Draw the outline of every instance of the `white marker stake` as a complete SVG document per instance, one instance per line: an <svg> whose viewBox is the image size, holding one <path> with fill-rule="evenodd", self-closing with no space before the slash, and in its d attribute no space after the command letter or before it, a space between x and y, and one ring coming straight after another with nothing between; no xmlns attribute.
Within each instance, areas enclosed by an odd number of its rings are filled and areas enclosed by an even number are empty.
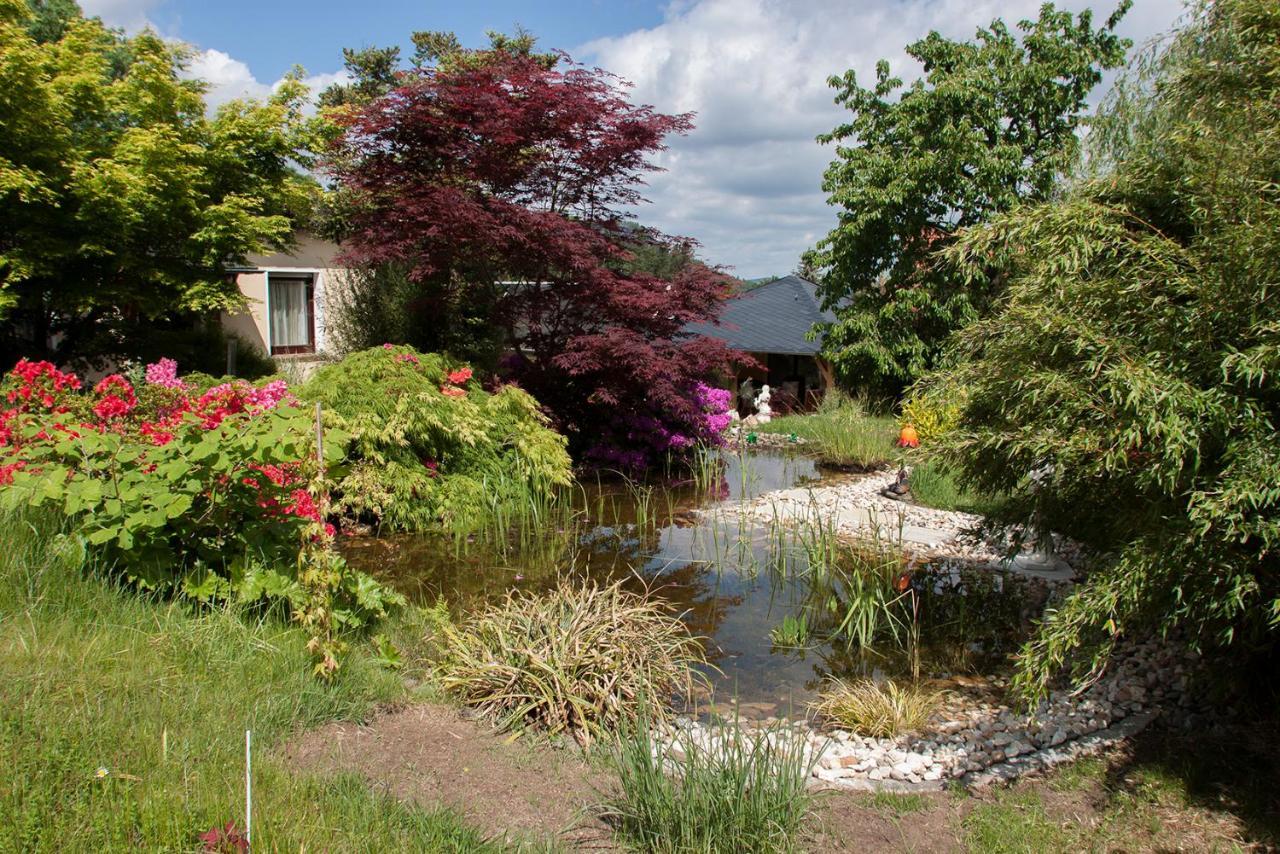
<svg viewBox="0 0 1280 854"><path fill-rule="evenodd" d="M252 847L252 793L251 770L251 730L245 730L245 800L246 841L251 851Z"/></svg>

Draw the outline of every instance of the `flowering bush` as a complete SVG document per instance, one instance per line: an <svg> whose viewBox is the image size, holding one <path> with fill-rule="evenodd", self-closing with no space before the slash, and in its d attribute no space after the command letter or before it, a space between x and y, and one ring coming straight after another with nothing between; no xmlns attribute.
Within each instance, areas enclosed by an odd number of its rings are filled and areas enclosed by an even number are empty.
<svg viewBox="0 0 1280 854"><path fill-rule="evenodd" d="M109 375L86 392L80 379L46 362L21 361L0 384L0 481L6 502L52 505L74 521L81 536L132 582L147 589L173 589L198 597L283 601L298 615L317 605L300 576L300 555L326 549L333 533L317 500L326 469L314 461L313 421L280 380L257 386L237 379L202 390L177 378L176 367L169 359L146 367L146 381L136 387L120 374ZM330 622L334 630L344 625L359 626L395 600L373 585L377 595L356 596L362 580L347 572L324 593L324 607L341 611ZM326 464L339 460L347 437L339 433L326 443Z"/></svg>
<svg viewBox="0 0 1280 854"><path fill-rule="evenodd" d="M570 463L563 438L549 428L533 397L509 384L489 394L474 382L471 368L450 366L441 355L421 353L408 346L383 345L349 355L342 362L322 368L299 392L303 398L323 403L327 423L349 435L350 471L336 483L336 506L345 514L376 525L407 530L472 527L497 510L548 497L555 488L570 482Z"/></svg>
<svg viewBox="0 0 1280 854"><path fill-rule="evenodd" d="M595 465L627 471L644 470L656 462L672 456L682 456L699 445L717 447L723 444L725 431L732 419L730 412L731 392L695 382L682 397L667 400L665 407L653 407L651 412L635 411L619 412L599 435L599 441L587 450L586 459Z"/></svg>

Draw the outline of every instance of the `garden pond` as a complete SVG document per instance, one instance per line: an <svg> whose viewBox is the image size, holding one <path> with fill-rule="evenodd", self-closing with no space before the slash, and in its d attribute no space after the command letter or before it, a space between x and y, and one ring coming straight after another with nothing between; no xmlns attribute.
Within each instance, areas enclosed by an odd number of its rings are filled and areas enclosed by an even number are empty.
<svg viewBox="0 0 1280 854"><path fill-rule="evenodd" d="M705 642L716 698L735 697L745 715L800 713L828 677L880 676L938 678L1003 672L1050 591L1035 580L956 562L914 562L892 543L870 543L854 548L818 523L783 528L716 510L774 490L825 484L856 475L823 472L810 458L785 452L720 452L692 480L637 483L612 479L582 485L557 509L509 526L507 536L399 535L348 539L343 547L348 560L426 605L443 600L458 619L514 590L550 590L565 573L606 584L619 579L633 589L666 599Z"/></svg>

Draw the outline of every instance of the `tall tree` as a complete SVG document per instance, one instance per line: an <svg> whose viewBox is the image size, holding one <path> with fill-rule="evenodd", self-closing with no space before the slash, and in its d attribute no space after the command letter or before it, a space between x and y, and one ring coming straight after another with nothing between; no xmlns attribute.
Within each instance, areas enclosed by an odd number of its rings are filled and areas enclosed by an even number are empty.
<svg viewBox="0 0 1280 854"><path fill-rule="evenodd" d="M641 201L639 185L666 136L690 129L690 116L668 116L628 102L620 82L603 72L578 66L562 55L552 64L520 42L515 50L449 51L437 62L402 73L395 89L363 107L335 115L345 128L330 162L339 184L352 200L347 256L360 266L400 265L419 286L419 308L445 344L469 315L499 329L512 355L506 368L552 411L579 451L595 450L602 459L640 464L641 421L663 450L686 441L701 415L691 393L698 380L725 366L727 352L712 342L682 340L684 324L713 317L727 292L727 277L699 263L678 242L653 255L683 260L658 274L627 248L639 239L617 211Z"/></svg>
<svg viewBox="0 0 1280 854"><path fill-rule="evenodd" d="M1044 696L1056 671L1070 665L1081 680L1101 670L1117 641L1159 631L1203 649L1228 646L1239 663L1264 662L1280 636L1280 304L1275 295L1280 265L1280 7L1273 0L1214 0L1199 7L1190 25L1159 53L1136 66L1137 85L1123 86L1089 145L1101 145L1098 173L1050 204L1022 207L962 235L946 254L959 276L981 282L995 270L1010 284L1002 309L957 337L959 363L940 379L939 395L964 402L949 448L968 480L1008 496L1002 519L1022 532L1062 531L1091 547L1095 557L1086 581L1052 612L1023 653L1018 683L1031 699Z"/></svg>
<svg viewBox="0 0 1280 854"><path fill-rule="evenodd" d="M0 358L11 360L17 355L82 356L129 354L121 331L145 319L236 306L241 297L224 272L226 263L289 239L292 213L306 206L318 185L296 172L294 163L305 143L301 110L306 88L293 77L266 103L232 102L207 118L200 83L181 78L187 52L148 31L129 39L92 19L63 16L57 3L36 4L44 18L35 18L24 1L0 0L0 135Z"/></svg>
<svg viewBox="0 0 1280 854"><path fill-rule="evenodd" d="M1020 22L1021 40L998 19L968 42L952 41L935 32L907 47L907 54L921 63L925 74L905 89L882 59L872 88L861 87L852 70L829 81L837 91L836 102L852 111L851 119L818 139L837 143L836 158L825 173L824 188L840 211L837 227L805 258L819 273L822 297L839 318L824 340L837 371L849 382L879 393L896 394L935 362L946 336L983 314L1002 287L999 279L967 284L936 263L935 253L949 244L955 232L1022 203L1047 198L1077 155L1079 129L1088 94L1105 70L1122 64L1128 43L1113 33L1131 0L1125 0L1102 28L1094 28L1089 10L1075 17L1044 4L1037 20Z"/></svg>

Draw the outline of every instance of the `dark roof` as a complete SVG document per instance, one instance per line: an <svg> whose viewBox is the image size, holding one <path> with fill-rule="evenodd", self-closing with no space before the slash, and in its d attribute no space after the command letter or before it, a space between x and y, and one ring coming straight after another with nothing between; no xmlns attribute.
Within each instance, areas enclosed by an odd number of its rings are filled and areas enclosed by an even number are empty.
<svg viewBox="0 0 1280 854"><path fill-rule="evenodd" d="M725 304L720 315L720 324L691 324L684 329L689 334L704 335L725 341L731 347L740 351L794 355L815 355L821 350L821 340L808 340L806 336L815 323L832 323L836 318L832 312L821 310L815 284L794 275L788 275L729 299Z"/></svg>

